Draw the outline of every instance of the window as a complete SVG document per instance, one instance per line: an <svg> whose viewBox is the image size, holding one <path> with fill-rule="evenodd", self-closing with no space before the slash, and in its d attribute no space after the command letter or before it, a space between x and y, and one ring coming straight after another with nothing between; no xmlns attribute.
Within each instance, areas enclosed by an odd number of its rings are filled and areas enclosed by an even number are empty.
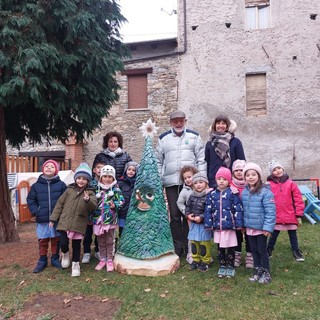
<svg viewBox="0 0 320 320"><path fill-rule="evenodd" d="M270 25L270 1L268 0L245 0L245 4L246 24L246 29L261 29L268 28Z"/></svg>
<svg viewBox="0 0 320 320"><path fill-rule="evenodd" d="M266 90L266 76L265 72L260 74L246 74L246 110L247 116L253 116L264 115L267 113Z"/></svg>
<svg viewBox="0 0 320 320"><path fill-rule="evenodd" d="M148 109L148 73L152 73L152 68L145 68L143 69L134 69L123 71L121 75L127 75L128 89L128 109Z"/></svg>

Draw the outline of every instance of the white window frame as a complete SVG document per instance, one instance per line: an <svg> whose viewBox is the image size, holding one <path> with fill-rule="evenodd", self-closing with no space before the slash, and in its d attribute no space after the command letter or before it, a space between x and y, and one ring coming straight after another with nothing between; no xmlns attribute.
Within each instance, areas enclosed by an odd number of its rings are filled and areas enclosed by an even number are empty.
<svg viewBox="0 0 320 320"><path fill-rule="evenodd" d="M246 28L247 30L266 29L270 27L270 1L264 1L266 2L262 3L249 4L245 6L245 16Z"/></svg>

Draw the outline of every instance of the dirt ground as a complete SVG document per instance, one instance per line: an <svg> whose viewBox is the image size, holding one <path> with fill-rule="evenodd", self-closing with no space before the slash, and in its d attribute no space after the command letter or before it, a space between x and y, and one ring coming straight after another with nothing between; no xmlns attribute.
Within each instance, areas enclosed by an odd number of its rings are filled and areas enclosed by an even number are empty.
<svg viewBox="0 0 320 320"><path fill-rule="evenodd" d="M25 303L23 310L9 318L11 320L47 319L56 320L79 320L112 319L113 315L120 309L121 302L117 300L96 298L91 296L91 297L67 295L63 296L59 295L49 295L39 294L37 297ZM29 257L38 257L38 247L35 232L35 223L25 223L18 226L20 241L18 246L17 242L13 243L0 244L1 259L0 260L0 278L8 270L6 267L16 264L28 269L31 273L36 264L37 259L26 259L26 251ZM58 308L59 305L63 307Z"/></svg>

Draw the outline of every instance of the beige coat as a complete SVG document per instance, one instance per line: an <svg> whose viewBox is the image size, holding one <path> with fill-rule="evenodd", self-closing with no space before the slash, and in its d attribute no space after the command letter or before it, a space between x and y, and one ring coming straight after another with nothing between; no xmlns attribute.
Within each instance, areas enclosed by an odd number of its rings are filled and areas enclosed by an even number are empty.
<svg viewBox="0 0 320 320"><path fill-rule="evenodd" d="M85 202L83 198L84 194L84 189L80 193L74 185L70 185L67 189L61 196L58 201L50 217L50 221L58 221L57 230L68 231L73 231L85 234L88 220L89 213L97 207L97 199L94 190L89 188L85 189L89 196L89 201Z"/></svg>

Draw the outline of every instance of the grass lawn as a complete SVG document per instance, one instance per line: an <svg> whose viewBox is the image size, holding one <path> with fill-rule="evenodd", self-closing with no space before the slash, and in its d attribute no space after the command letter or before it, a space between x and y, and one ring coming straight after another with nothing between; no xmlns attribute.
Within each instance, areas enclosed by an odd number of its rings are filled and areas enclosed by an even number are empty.
<svg viewBox="0 0 320 320"><path fill-rule="evenodd" d="M81 276L77 278L72 278L70 270L57 271L50 267L40 274L36 275L17 264L6 266L1 274L0 285L0 319L8 318L23 307L24 302L29 298L41 293L48 293L60 295L67 294L76 294L121 300L121 307L113 319L188 319L192 320L201 319L227 320L238 319L247 320L268 319L320 319L320 224L312 225L305 221L298 232L298 239L305 258L305 262L296 262L292 256L287 233L281 232L277 244L270 261L271 265L272 284L267 285L258 284L247 281L252 272L240 265L234 279L219 279L216 275L218 268L216 258L216 248L213 249L214 263L213 268L204 273L197 271L190 272L186 263L182 260L182 267L174 274L162 277L143 277L123 275L116 272L108 274L104 271L97 272L93 269L98 261L94 259L87 265L82 265ZM52 319L49 317L41 319Z"/></svg>

